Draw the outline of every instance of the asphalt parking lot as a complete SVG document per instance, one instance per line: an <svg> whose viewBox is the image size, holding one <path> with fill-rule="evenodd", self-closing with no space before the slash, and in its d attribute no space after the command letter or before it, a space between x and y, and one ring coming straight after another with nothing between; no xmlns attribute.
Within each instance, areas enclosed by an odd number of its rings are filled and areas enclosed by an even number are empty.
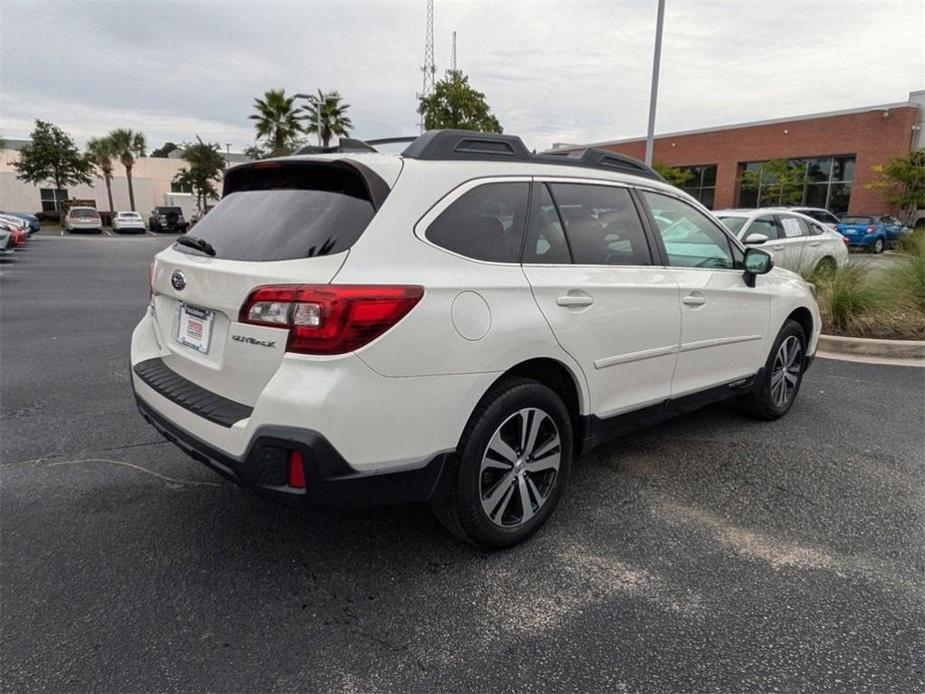
<svg viewBox="0 0 925 694"><path fill-rule="evenodd" d="M791 415L773 424L753 422L725 404L620 440L583 458L551 523L528 543L503 553L485 554L459 543L442 531L424 507L400 507L336 513L275 508L223 481L159 438L136 413L128 381L128 338L147 301L147 264L170 237L64 237L40 234L13 260L0 261L0 461L0 633L2 690L7 691L633 691L924 691L925 672L925 369L816 360Z"/></svg>

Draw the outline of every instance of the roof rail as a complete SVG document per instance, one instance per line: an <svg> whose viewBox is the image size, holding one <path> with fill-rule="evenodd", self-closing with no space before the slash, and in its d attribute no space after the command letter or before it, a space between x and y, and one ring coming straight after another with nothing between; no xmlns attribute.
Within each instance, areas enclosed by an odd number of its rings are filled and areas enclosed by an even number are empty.
<svg viewBox="0 0 925 694"><path fill-rule="evenodd" d="M355 153L362 152L376 152L377 150L368 143L358 139L352 138L340 138L337 145L325 147L316 145L306 145L302 147L295 152L296 155L331 153L342 153L351 152Z"/></svg>
<svg viewBox="0 0 925 694"><path fill-rule="evenodd" d="M530 162L603 169L655 179L665 181L655 170L635 158L601 149L587 149L578 156L573 153L562 153L532 154L518 136L460 130L436 130L426 132L411 143L402 154L406 158L426 160L466 160Z"/></svg>
<svg viewBox="0 0 925 694"><path fill-rule="evenodd" d="M519 136L454 129L429 131L417 137L400 137L384 138L365 141L353 138L340 138L337 146L325 147L307 145L297 150L296 155L331 153L349 153L376 152L374 145L410 142L402 153L403 157L424 160L461 160L529 162L602 169L664 181L663 177L652 168L641 161L629 156L607 150L590 148L583 151L548 152L541 154L531 154Z"/></svg>

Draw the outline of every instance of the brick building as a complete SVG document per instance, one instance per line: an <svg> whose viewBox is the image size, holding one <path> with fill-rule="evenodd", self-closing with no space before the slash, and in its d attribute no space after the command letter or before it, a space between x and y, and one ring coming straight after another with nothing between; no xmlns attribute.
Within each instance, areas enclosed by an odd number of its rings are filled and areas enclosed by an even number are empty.
<svg viewBox="0 0 925 694"><path fill-rule="evenodd" d="M847 110L658 135L654 144L654 162L689 169L692 175L684 189L710 208L751 207L777 203L762 196L761 176L742 176L747 171L758 171L764 161L784 159L803 169L802 204L827 208L837 213L893 213L880 194L865 187L876 177L870 168L891 158L906 156L911 150L925 147L923 120L925 113L925 94L924 90L910 93L908 101ZM599 147L643 159L645 154L645 138L592 143L587 145L554 145L556 151Z"/></svg>

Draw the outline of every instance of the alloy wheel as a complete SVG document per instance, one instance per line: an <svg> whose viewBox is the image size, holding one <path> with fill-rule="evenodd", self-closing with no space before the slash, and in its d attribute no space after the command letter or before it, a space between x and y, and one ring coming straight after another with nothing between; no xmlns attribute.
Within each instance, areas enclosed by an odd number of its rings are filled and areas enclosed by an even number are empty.
<svg viewBox="0 0 925 694"><path fill-rule="evenodd" d="M781 344L777 352L772 369L770 390L773 403L779 408L786 407L794 397L799 381L802 368L802 352L803 348L799 338L794 335L789 335Z"/></svg>
<svg viewBox="0 0 925 694"><path fill-rule="evenodd" d="M546 412L536 408L524 408L511 415L495 430L482 457L479 480L482 509L491 522L501 527L510 528L522 525L532 519L548 500L556 484L561 458L561 442L559 430L554 421Z"/></svg>

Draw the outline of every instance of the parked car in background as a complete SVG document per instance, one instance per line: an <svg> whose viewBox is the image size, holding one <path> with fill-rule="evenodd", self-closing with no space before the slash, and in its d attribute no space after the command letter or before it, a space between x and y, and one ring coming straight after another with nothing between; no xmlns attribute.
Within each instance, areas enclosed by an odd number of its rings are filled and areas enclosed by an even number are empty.
<svg viewBox="0 0 925 694"><path fill-rule="evenodd" d="M12 232L0 226L0 256L6 256L14 254L14 246Z"/></svg>
<svg viewBox="0 0 925 694"><path fill-rule="evenodd" d="M184 217L182 208L178 206L161 206L155 208L149 217L148 224L149 229L153 232L172 232L185 233L188 229L188 224Z"/></svg>
<svg viewBox="0 0 925 694"><path fill-rule="evenodd" d="M11 239L11 243L14 248L20 248L25 246L28 236L22 225L9 220L4 216L0 216L0 229L8 233Z"/></svg>
<svg viewBox="0 0 925 694"><path fill-rule="evenodd" d="M761 208L744 210L722 210L713 212L744 244L751 246L759 246L773 255L776 264L799 273L804 273L826 267L839 267L848 260L848 250L843 237L834 230L810 217L788 208Z"/></svg>
<svg viewBox="0 0 925 694"><path fill-rule="evenodd" d="M145 221L140 213L132 211L117 211L112 218L112 228L114 232L129 232L144 233L146 230Z"/></svg>
<svg viewBox="0 0 925 694"><path fill-rule="evenodd" d="M750 414L770 421L787 414L815 353L821 325L811 286L793 272L774 267L768 252L743 245L703 206L640 162L611 152L589 149L580 158L531 154L519 137L451 130L427 132L398 157L373 152L309 155L243 164L225 172L223 200L188 234L156 256L149 275L151 304L132 335L132 381L139 410L153 427L199 462L261 494L286 503L331 505L428 502L451 533L489 549L509 546L531 535L552 514L576 456L613 436L711 401L735 397Z"/></svg>
<svg viewBox="0 0 925 694"><path fill-rule="evenodd" d="M22 212L0 212L0 213L19 218L26 222L26 233L30 236L41 230L41 224L39 218L34 214Z"/></svg>
<svg viewBox="0 0 925 694"><path fill-rule="evenodd" d="M28 229L28 225L26 221L18 217L8 214L0 214L0 223L4 228L10 232L12 237L14 246L19 247L24 246L29 236Z"/></svg>
<svg viewBox="0 0 925 694"><path fill-rule="evenodd" d="M62 228L69 233L80 231L89 231L102 233L103 227L102 219L97 209L92 207L83 207L76 206L69 208L63 219Z"/></svg>
<svg viewBox="0 0 925 694"><path fill-rule="evenodd" d="M786 209L803 214L833 229L835 229L839 221L839 217L833 213L823 208L808 207L800 206L781 206L781 209Z"/></svg>
<svg viewBox="0 0 925 694"><path fill-rule="evenodd" d="M925 207L919 207L910 216L908 226L916 231L921 231L925 230Z"/></svg>
<svg viewBox="0 0 925 694"><path fill-rule="evenodd" d="M896 217L871 215L871 216L843 216L837 226L837 231L843 235L851 247L867 250L874 253L881 253L888 248L893 248L908 231Z"/></svg>

